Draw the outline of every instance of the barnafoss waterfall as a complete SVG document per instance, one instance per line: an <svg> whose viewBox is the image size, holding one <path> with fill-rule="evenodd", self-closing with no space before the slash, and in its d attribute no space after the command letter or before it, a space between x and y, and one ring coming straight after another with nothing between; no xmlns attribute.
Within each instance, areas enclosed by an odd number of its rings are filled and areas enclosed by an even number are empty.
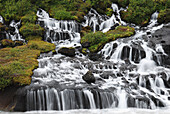
<svg viewBox="0 0 170 114"><path fill-rule="evenodd" d="M39 58L38 57L39 66L33 73L31 85L24 87L19 93L19 102L17 102L15 110L20 110L21 106L24 111L47 110L59 110L82 109L96 109L133 108L156 109L163 107L170 107L170 70L166 64L166 59L167 55L161 44L155 44L152 39L157 38L153 35L157 30L170 25L160 24L157 23L158 12L153 13L149 23L146 27L142 27L127 23L123 21L120 16L120 11L127 9L119 8L116 4L112 4L113 13L111 17L99 14L95 9L91 8L88 14L84 18L85 20L82 24L72 20L58 20L51 18L45 10L41 9L37 10L37 23L45 29L44 40L56 44L56 54L48 53L41 54ZM79 49L82 47L80 43L81 36L80 33L82 27L91 26L93 32L100 31L105 32L119 25L130 26L135 28L135 35L130 37L121 38L106 44L97 54L100 55L100 59L94 61L90 60L88 56L80 53ZM10 25L15 28L15 34L6 33L9 39L16 40L22 40L22 36L20 36L18 29L18 25L21 22L15 23L13 20ZM61 47L75 48L75 56L71 57L60 54L58 51ZM91 72L95 78L95 83L88 84L82 78L87 72Z"/></svg>

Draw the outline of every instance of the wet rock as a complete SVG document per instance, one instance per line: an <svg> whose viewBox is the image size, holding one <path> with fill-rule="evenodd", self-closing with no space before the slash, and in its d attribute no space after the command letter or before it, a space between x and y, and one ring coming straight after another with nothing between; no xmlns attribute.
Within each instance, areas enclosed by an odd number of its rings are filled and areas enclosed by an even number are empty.
<svg viewBox="0 0 170 114"><path fill-rule="evenodd" d="M120 25L117 23L113 26L112 26L110 30L113 30L118 26Z"/></svg>
<svg viewBox="0 0 170 114"><path fill-rule="evenodd" d="M89 85L91 83L95 83L96 80L93 74L92 75L92 71L89 71L82 77L84 81L86 81Z"/></svg>
<svg viewBox="0 0 170 114"><path fill-rule="evenodd" d="M99 76L105 79L108 79L109 77L110 76L116 78L115 74L111 71L106 71L104 72Z"/></svg>
<svg viewBox="0 0 170 114"><path fill-rule="evenodd" d="M74 57L75 55L75 49L71 47L72 48L63 47L59 49L58 52L59 53L60 53L67 56Z"/></svg>
<svg viewBox="0 0 170 114"><path fill-rule="evenodd" d="M88 55L90 60L97 61L101 60L102 59L102 55L97 53L89 53Z"/></svg>
<svg viewBox="0 0 170 114"><path fill-rule="evenodd" d="M21 46L25 43L22 41L16 41L14 42L15 44L13 45L17 46Z"/></svg>
<svg viewBox="0 0 170 114"><path fill-rule="evenodd" d="M124 45L123 50L121 54L121 58L122 60L130 58L129 57L130 47L129 46L125 46Z"/></svg>
<svg viewBox="0 0 170 114"><path fill-rule="evenodd" d="M90 42L84 42L83 44L82 42L82 47L85 48L91 47L90 46Z"/></svg>
<svg viewBox="0 0 170 114"><path fill-rule="evenodd" d="M14 47L15 45L14 41L8 39L4 39L0 41L1 47L1 48L10 47Z"/></svg>

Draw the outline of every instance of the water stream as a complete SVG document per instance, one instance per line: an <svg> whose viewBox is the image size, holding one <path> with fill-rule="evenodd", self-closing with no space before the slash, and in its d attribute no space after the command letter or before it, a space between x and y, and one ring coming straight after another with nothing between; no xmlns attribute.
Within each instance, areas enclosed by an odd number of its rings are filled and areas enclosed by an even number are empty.
<svg viewBox="0 0 170 114"><path fill-rule="evenodd" d="M131 112L131 110L126 108L133 108L151 109L155 110L164 107L170 107L170 87L169 83L170 69L164 67L162 61L162 57L167 56L160 44L156 44L155 46L150 46L149 41L150 35L147 35L148 32L153 33L157 30L163 27L163 24L158 26L157 21L158 12L155 12L152 16L149 25L142 29L138 26L130 25L135 27L136 35L126 38L119 39L106 44L100 52L98 53L103 55L103 61L92 61L86 56L82 54L77 50L75 57L68 57L58 53L54 55L46 54L41 54L38 60L39 62L39 68L35 69L32 78L32 84L26 87L25 103L27 111L56 110L83 109L110 109L108 110L99 110L103 113L105 112L111 113L116 108L125 109L125 113ZM127 25L127 23L123 22L120 17L120 10L116 4L111 4L114 12L112 16L110 17L98 14L94 9L91 9L85 17L86 21L81 24L74 21L68 21L56 20L50 17L47 12L41 9L37 12L38 20L38 24L45 28L46 32L45 36L45 40L56 44L56 52L61 47L72 47L79 48L81 47L80 40L80 32L82 26L91 26L94 32L99 30L105 32L119 25ZM96 83L88 84L81 78L88 70L92 71L96 79ZM15 27L15 36L11 38L17 39L21 39L18 33L17 25L19 24L12 22L11 26ZM97 110L88 110L95 114ZM61 113L68 113L66 110ZM82 114L87 111L82 110ZM73 112L74 113L81 113L79 112ZM136 110L137 113L139 109ZM2 21L1 17L0 21Z"/></svg>

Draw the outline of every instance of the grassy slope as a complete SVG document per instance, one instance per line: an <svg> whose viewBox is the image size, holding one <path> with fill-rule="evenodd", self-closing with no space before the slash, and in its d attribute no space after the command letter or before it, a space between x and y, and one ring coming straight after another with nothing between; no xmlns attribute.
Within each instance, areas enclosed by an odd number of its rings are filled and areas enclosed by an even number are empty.
<svg viewBox="0 0 170 114"><path fill-rule="evenodd" d="M32 71L36 68L38 67L38 63L37 58L40 54L42 52L47 52L55 49L55 45L53 44L42 41L36 41L30 40L27 45L20 46L13 48L9 48L11 47L0 49L0 89L4 89L6 87L10 85L26 85L31 83L31 77L33 73Z"/></svg>

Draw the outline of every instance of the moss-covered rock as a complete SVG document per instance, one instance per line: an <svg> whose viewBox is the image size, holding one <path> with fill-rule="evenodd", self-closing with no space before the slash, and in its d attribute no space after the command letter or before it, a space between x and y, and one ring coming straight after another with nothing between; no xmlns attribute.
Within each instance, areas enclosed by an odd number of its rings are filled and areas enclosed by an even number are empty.
<svg viewBox="0 0 170 114"><path fill-rule="evenodd" d="M74 57L75 55L75 48L71 47L61 47L58 51L58 53L60 53L67 56Z"/></svg>
<svg viewBox="0 0 170 114"><path fill-rule="evenodd" d="M129 5L127 11L123 11L122 10L121 15L123 19L124 20L129 23L133 23L139 25L145 26L149 21L151 16L156 10L158 11L162 9L165 9L166 7L166 1L168 0L155 0L157 1L153 0L129 0Z"/></svg>
<svg viewBox="0 0 170 114"><path fill-rule="evenodd" d="M125 26L119 26L114 30L112 30L106 33L99 32L101 31L95 33L91 32L92 33L87 33L86 35L81 38L81 43L84 48L88 48L90 51L91 52L96 52L102 49L105 44L118 38L127 37L128 37L134 34L135 32L134 28L132 28L128 26L127 27Z"/></svg>
<svg viewBox="0 0 170 114"><path fill-rule="evenodd" d="M19 46L18 46L14 48L6 48L0 49L0 90L3 89L8 86L13 85L17 85L21 86L30 84L31 82L31 77L33 73L32 71L36 68L38 67L38 63L37 58L40 54L42 52L47 52L51 51L55 49L55 45L47 42L41 41L35 41L31 40L33 41L29 41L27 45Z"/></svg>
<svg viewBox="0 0 170 114"><path fill-rule="evenodd" d="M26 16L21 17L21 20L22 24L31 23L36 23L37 17L35 12L31 12L25 15Z"/></svg>
<svg viewBox="0 0 170 114"><path fill-rule="evenodd" d="M4 39L0 41L1 46L2 48L7 47L14 47L15 46L15 42L9 39Z"/></svg>
<svg viewBox="0 0 170 114"><path fill-rule="evenodd" d="M23 25L19 30L21 34L25 37L34 36L43 36L44 31L44 27L43 29L40 25L37 24L27 23Z"/></svg>
<svg viewBox="0 0 170 114"><path fill-rule="evenodd" d="M166 23L170 22L170 8L167 9L163 10L162 9L159 13L158 18L158 22L161 23Z"/></svg>
<svg viewBox="0 0 170 114"><path fill-rule="evenodd" d="M0 32L3 31L7 31L9 28L3 24L1 22L0 25Z"/></svg>

